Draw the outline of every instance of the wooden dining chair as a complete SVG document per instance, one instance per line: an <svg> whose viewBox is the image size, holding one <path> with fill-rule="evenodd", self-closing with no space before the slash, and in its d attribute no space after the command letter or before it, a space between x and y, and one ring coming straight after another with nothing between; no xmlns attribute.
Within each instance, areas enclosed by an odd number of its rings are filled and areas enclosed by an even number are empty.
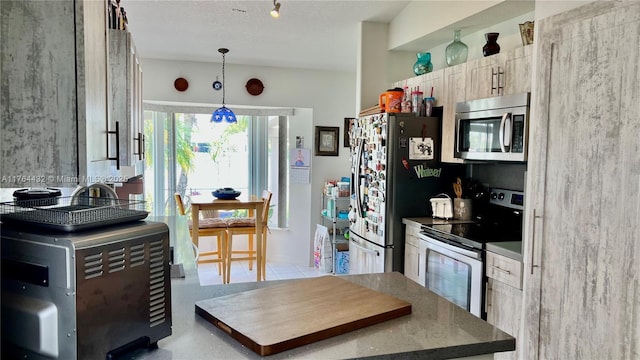
<svg viewBox="0 0 640 360"><path fill-rule="evenodd" d="M256 234L255 223L255 217L244 217L240 218L226 218L227 228L227 248L226 252L227 258L226 262L227 270L226 268L227 284L230 280L230 276L231 262L239 260L249 260L249 270L252 270L253 260L257 260L257 251L254 247L254 243L253 238ZM269 214L269 210L272 193L265 189L262 194L263 203L262 210L262 250L261 263L255 265L261 267L263 280L266 279L265 271L266 267L266 243L268 227L267 225ZM248 243L247 250L233 250L233 235L248 235ZM233 255L242 255L236 257Z"/></svg>
<svg viewBox="0 0 640 360"><path fill-rule="evenodd" d="M211 263L218 263L218 273L223 277L223 283L227 279L225 271L226 269L225 263L226 259L227 238L226 223L224 219L220 218L205 218L199 219L199 224L198 237L215 237L217 241L215 251L200 252L199 244L193 242L193 237L192 220L188 218L188 224L190 235L192 239L192 244L194 248L196 264ZM174 196L180 215L186 215L185 206L179 193L175 193Z"/></svg>

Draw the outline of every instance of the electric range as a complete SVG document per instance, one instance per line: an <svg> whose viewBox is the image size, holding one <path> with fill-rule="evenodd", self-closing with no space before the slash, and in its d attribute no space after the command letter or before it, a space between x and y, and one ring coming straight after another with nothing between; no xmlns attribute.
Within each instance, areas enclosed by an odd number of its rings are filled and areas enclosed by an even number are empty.
<svg viewBox="0 0 640 360"><path fill-rule="evenodd" d="M426 249L425 258L425 286L430 290L454 303L481 318L486 319L484 290L486 279L485 272L486 244L490 242L522 241L522 228L524 197L522 192L496 188L491 189L488 204L484 213L475 222L461 223L423 225L418 237L425 242Z"/></svg>

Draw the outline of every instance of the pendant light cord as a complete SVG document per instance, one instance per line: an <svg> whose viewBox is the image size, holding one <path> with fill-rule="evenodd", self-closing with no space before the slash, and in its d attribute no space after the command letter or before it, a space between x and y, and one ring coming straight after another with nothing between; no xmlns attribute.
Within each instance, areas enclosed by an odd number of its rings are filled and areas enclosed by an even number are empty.
<svg viewBox="0 0 640 360"><path fill-rule="evenodd" d="M225 52L223 52L222 55L223 60L222 69L222 102L223 108L225 105L225 89L226 85L225 78Z"/></svg>

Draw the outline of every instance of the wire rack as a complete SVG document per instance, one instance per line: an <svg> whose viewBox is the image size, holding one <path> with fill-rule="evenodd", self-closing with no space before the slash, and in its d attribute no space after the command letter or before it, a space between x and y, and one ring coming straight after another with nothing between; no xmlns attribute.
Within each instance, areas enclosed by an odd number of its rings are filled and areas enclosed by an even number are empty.
<svg viewBox="0 0 640 360"><path fill-rule="evenodd" d="M143 219L148 216L144 201L133 201L121 199L90 197L59 197L46 199L22 200L0 203L0 220L5 224L34 225L52 228L65 231L75 231Z"/></svg>

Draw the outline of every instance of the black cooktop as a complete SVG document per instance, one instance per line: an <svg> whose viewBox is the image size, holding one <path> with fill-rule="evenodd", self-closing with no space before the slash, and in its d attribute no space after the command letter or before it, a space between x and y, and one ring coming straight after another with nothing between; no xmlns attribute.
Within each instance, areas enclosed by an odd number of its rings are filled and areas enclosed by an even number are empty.
<svg viewBox="0 0 640 360"><path fill-rule="evenodd" d="M446 242L456 246L461 245L478 249L485 249L485 243L490 242L521 241L522 237L520 229L512 227L508 227L493 223L491 224L478 222L474 223L466 223L430 225L423 225L422 230L425 234L430 235L438 240Z"/></svg>

